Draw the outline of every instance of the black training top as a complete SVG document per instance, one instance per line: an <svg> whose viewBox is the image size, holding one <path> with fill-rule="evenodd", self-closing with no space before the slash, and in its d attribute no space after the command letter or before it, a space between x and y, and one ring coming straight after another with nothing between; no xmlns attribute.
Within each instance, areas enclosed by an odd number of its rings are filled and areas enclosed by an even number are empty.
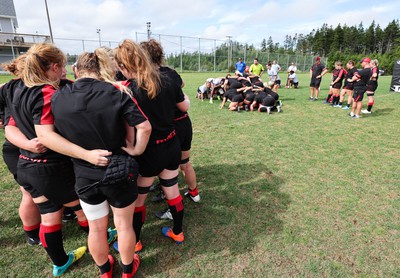
<svg viewBox="0 0 400 278"><path fill-rule="evenodd" d="M321 73L326 69L325 65L321 63L322 64L313 64L311 68L312 72L312 78L317 78L315 77L321 75Z"/></svg>
<svg viewBox="0 0 400 278"><path fill-rule="evenodd" d="M183 81L181 77L175 70L168 67L160 67L160 73L168 77L172 82L176 84L181 88L182 88ZM174 118L177 119L181 119L187 116L187 112L184 112L180 111L176 106L175 108L175 113Z"/></svg>
<svg viewBox="0 0 400 278"><path fill-rule="evenodd" d="M127 94L122 92L115 86L109 83L91 78L80 78L75 83L66 85L57 90L51 100L51 107L54 117L54 123L56 128L61 135L70 141L88 150L99 149L105 149L110 151L114 154L122 153L121 146L125 146L125 138L126 134L125 121L133 127L147 120L147 119L134 100Z"/></svg>
<svg viewBox="0 0 400 278"><path fill-rule="evenodd" d="M355 76L359 79L354 82L354 87L359 89L362 88L366 87L367 84L370 79L372 72L371 68L363 68L365 69L358 70L355 72Z"/></svg>
<svg viewBox="0 0 400 278"><path fill-rule="evenodd" d="M165 76L161 74L161 86L154 99L149 98L146 90L138 87L137 83L133 80L129 80L123 83L132 90L133 94L142 110L148 118L152 126L152 132L148 144L158 144L164 142L174 136L174 117L176 104L184 101L184 96L180 87Z"/></svg>
<svg viewBox="0 0 400 278"><path fill-rule="evenodd" d="M352 79L352 78L357 71L358 70L354 67L350 69L347 72L345 79L345 85L350 83L354 83L352 82L348 82L348 79Z"/></svg>
<svg viewBox="0 0 400 278"><path fill-rule="evenodd" d="M5 87L7 91L6 93L8 106L11 116L8 124L17 126L26 137L30 140L37 137L34 126L37 125L42 125L53 124L54 120L51 111L51 105L50 100L56 89L49 85L35 86L31 88L26 87L20 79L9 82L16 82L11 86ZM34 153L21 149L21 157L32 162L45 162L50 159L53 160L58 160L65 159L68 158L51 150L40 154Z"/></svg>

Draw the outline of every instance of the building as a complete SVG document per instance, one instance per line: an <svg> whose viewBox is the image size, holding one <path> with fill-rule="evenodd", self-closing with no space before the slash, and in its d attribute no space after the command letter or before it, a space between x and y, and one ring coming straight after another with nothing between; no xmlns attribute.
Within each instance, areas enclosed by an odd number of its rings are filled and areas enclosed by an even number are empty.
<svg viewBox="0 0 400 278"><path fill-rule="evenodd" d="M22 54L26 52L34 43L41 42L50 42L50 37L42 35L34 34L23 34L17 33L18 23L15 9L14 5L13 0L1 0L0 3L0 64L3 63L8 62Z"/></svg>

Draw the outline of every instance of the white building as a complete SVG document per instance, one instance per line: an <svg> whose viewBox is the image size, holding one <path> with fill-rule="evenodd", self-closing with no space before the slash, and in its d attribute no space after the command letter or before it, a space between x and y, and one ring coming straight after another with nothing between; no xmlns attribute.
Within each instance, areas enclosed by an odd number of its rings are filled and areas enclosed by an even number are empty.
<svg viewBox="0 0 400 278"><path fill-rule="evenodd" d="M17 33L18 23L14 5L13 0L0 0L0 64L3 63L8 62L17 57L28 50L30 46L37 42L41 42L50 41L49 36L46 36L34 34L23 34Z"/></svg>

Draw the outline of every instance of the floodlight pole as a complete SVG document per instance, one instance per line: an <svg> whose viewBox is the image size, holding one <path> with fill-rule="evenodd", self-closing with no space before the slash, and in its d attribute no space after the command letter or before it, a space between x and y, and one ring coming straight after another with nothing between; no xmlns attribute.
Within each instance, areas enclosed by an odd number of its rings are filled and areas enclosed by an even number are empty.
<svg viewBox="0 0 400 278"><path fill-rule="evenodd" d="M151 28L150 30L151 26L151 22L147 22L146 25L147 23L147 39L150 40L151 32Z"/></svg>
<svg viewBox="0 0 400 278"><path fill-rule="evenodd" d="M101 29L96 29L99 37L99 47L101 47Z"/></svg>
<svg viewBox="0 0 400 278"><path fill-rule="evenodd" d="M44 1L45 3L46 10L48 22L50 35L51 43L54 43L52 31L50 19L49 14L47 2L47 0Z"/></svg>

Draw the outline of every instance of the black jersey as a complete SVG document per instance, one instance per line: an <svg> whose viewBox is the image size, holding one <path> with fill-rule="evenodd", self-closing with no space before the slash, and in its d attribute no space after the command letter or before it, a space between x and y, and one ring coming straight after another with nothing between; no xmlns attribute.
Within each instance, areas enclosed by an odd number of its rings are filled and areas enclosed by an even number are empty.
<svg viewBox="0 0 400 278"><path fill-rule="evenodd" d="M51 99L51 107L54 118L54 124L59 133L68 140L88 150L97 149L106 149L116 154L122 152L121 147L125 145L126 130L124 121L133 127L147 120L146 116L142 112L133 99L127 94L122 92L112 84L102 81L90 78L77 79L75 83L66 85L58 89Z"/></svg>
<svg viewBox="0 0 400 278"><path fill-rule="evenodd" d="M51 105L50 100L56 89L49 85L35 86L31 88L26 87L24 83L18 78L13 86L8 88L7 97L9 105L8 106L11 116L9 124L12 125L16 125L25 136L30 140L37 137L34 126L37 125L42 125L53 124L54 122L53 116L51 110ZM45 162L49 160L57 160L66 159L68 158L51 150L44 153L34 153L21 149L21 157L32 162Z"/></svg>
<svg viewBox="0 0 400 278"><path fill-rule="evenodd" d="M160 67L160 71L161 73L169 78L171 82L175 83L180 88L182 88L183 82L182 78L181 77L175 70L168 67ZM182 119L187 117L187 112L183 112L177 108L175 105L175 113L174 118L175 120Z"/></svg>
<svg viewBox="0 0 400 278"><path fill-rule="evenodd" d="M352 83L354 82L348 82L348 79L352 79L352 78L357 71L358 70L354 67L350 69L347 72L345 79L345 88L347 84Z"/></svg>
<svg viewBox="0 0 400 278"><path fill-rule="evenodd" d="M332 81L335 81L338 77L339 79L339 81L335 83L340 83L341 85L343 78L344 80L345 75L345 72L343 68L339 69L334 69L334 71L332 73Z"/></svg>
<svg viewBox="0 0 400 278"><path fill-rule="evenodd" d="M168 77L175 83L180 87L182 87L183 81L181 77L174 69L167 67L160 67L160 72Z"/></svg>
<svg viewBox="0 0 400 278"><path fill-rule="evenodd" d="M126 85L130 88L139 105L140 106L150 122L152 126L152 132L149 141L149 145L162 143L174 136L175 136L174 120L176 104L185 100L181 88L175 83L165 76L161 74L161 86L154 99L150 99L146 91L138 86L134 80L129 80L124 83Z"/></svg>
<svg viewBox="0 0 400 278"><path fill-rule="evenodd" d="M263 86L263 85L262 81L261 81L259 76L250 76L251 85L261 86L259 87Z"/></svg>
<svg viewBox="0 0 400 278"><path fill-rule="evenodd" d="M371 68L363 68L365 69L358 70L355 72L355 76L359 79L354 82L354 86L355 90L357 87L358 89L366 87L368 82L369 81L372 74L372 72Z"/></svg>
<svg viewBox="0 0 400 278"><path fill-rule="evenodd" d="M321 75L324 70L326 69L324 64L313 64L311 68L312 74L312 78L317 78L315 77Z"/></svg>
<svg viewBox="0 0 400 278"><path fill-rule="evenodd" d="M369 82L368 80L368 84L377 84L379 76L379 69L378 67L375 67L371 68L371 76ZM373 78L372 76L375 72L376 73L376 77Z"/></svg>

